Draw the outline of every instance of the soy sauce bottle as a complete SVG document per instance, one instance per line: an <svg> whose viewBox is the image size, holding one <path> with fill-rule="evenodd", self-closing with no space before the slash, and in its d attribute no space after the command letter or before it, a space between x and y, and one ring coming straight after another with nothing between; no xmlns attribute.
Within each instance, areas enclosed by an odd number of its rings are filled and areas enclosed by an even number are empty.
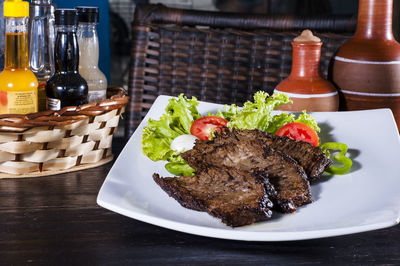
<svg viewBox="0 0 400 266"><path fill-rule="evenodd" d="M78 15L76 9L56 9L55 14L56 36L54 57L55 61L55 73L48 81L46 85L47 109L52 110L58 110L67 106L73 106L85 104L88 102L88 85L84 78L80 75L78 70L79 66L79 50L76 32L78 21Z"/></svg>

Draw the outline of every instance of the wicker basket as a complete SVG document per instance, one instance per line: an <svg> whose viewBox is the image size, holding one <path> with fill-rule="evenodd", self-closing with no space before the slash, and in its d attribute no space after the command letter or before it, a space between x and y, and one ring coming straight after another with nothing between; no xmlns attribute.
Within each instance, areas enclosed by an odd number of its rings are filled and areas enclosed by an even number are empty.
<svg viewBox="0 0 400 266"><path fill-rule="evenodd" d="M111 161L113 157L111 150L113 134L117 131L120 115L124 112L125 106L129 99L124 89L117 87L109 87L107 93L109 98L99 103L92 103L80 106L65 107L59 111L47 111L22 115L0 115L0 178L28 177L50 175L94 167Z"/></svg>
<svg viewBox="0 0 400 266"><path fill-rule="evenodd" d="M291 40L304 29L309 28L323 41L321 61L321 70L324 77L328 76L329 64L338 47L353 34L356 24L356 18L348 16L306 17L228 13L175 9L160 5L137 5L132 26L132 46L128 88L131 99L127 111L126 136L131 135L151 106L158 95L176 95L183 93L188 96L195 96L200 100L222 103L232 103L241 104L252 97L255 91L262 90L272 93L276 85L290 74L292 53Z"/></svg>

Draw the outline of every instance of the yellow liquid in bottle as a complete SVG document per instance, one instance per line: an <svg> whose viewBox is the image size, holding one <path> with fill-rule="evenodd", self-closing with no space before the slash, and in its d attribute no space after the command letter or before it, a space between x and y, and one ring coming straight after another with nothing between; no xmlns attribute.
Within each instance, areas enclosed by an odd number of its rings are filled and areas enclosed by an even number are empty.
<svg viewBox="0 0 400 266"><path fill-rule="evenodd" d="M22 33L6 33L6 44L5 65L5 69L0 75L0 114L24 114L38 111L38 82L36 77L29 68L28 53L28 37L26 32Z"/></svg>

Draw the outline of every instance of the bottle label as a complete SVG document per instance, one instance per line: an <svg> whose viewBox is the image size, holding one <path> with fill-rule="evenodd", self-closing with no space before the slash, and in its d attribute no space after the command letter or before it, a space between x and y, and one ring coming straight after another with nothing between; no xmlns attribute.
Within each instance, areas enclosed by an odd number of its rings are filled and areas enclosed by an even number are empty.
<svg viewBox="0 0 400 266"><path fill-rule="evenodd" d="M46 105L48 110L52 110L56 111L61 109L61 100L59 99L51 98L47 98L46 101Z"/></svg>
<svg viewBox="0 0 400 266"><path fill-rule="evenodd" d="M89 89L88 96L88 101L89 103L94 102L99 102L106 99L106 90L90 91Z"/></svg>
<svg viewBox="0 0 400 266"><path fill-rule="evenodd" d="M0 109L2 114L25 114L39 111L38 110L37 90L33 90L31 91L2 91L0 95L0 103L1 107Z"/></svg>

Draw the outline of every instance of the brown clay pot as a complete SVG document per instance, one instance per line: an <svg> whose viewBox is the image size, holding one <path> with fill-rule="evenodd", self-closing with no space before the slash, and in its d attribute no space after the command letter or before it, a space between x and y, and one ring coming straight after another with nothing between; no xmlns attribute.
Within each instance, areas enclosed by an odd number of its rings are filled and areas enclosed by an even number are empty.
<svg viewBox="0 0 400 266"><path fill-rule="evenodd" d="M357 29L354 37L340 48L334 59L333 68L333 81L340 88L343 98L341 110L356 110L380 108L391 108L394 114L398 127L400 127L400 45L393 36L392 27L393 0L359 0L359 8Z"/></svg>
<svg viewBox="0 0 400 266"><path fill-rule="evenodd" d="M339 100L338 93L333 84L321 77L320 70L320 60L322 41L318 42L292 42L293 51L292 66L291 74L275 88L275 92L282 92L288 94L293 102L294 103L282 105L279 109L289 111L300 111L305 110L310 112L321 111L338 111Z"/></svg>

